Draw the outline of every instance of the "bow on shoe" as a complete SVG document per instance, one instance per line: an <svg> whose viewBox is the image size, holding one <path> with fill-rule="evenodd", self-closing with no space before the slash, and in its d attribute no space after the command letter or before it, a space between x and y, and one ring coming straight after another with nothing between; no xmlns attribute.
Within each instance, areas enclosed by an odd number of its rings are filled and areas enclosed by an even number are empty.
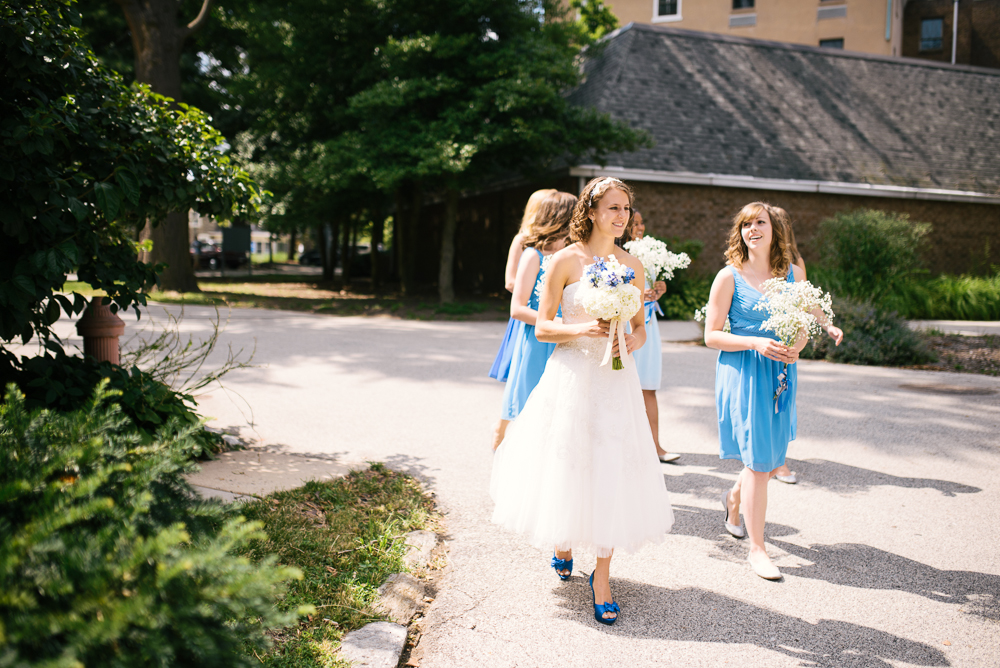
<svg viewBox="0 0 1000 668"><path fill-rule="evenodd" d="M613 613L617 614L621 612L617 602L613 601L611 603L603 604L596 604L595 606L598 610L599 613L602 618L605 613Z"/></svg>
<svg viewBox="0 0 1000 668"><path fill-rule="evenodd" d="M572 569L572 564L574 560L570 559L567 560L558 558L553 555L551 562L551 567L557 570L567 570Z"/></svg>

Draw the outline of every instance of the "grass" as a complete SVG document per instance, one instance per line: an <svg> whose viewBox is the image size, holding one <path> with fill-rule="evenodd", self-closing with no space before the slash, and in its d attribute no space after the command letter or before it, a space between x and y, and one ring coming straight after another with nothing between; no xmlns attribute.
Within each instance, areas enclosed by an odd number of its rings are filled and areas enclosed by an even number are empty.
<svg viewBox="0 0 1000 668"><path fill-rule="evenodd" d="M414 479L375 463L366 471L354 472L339 480L324 482L313 481L297 489L275 493L242 507L245 518L262 522L268 539L250 544L242 554L256 562L275 554L280 563L297 567L305 574L302 580L292 582L279 606L287 610L310 604L317 611L294 626L271 633L274 644L266 654L256 656L264 666L275 668L314 668L347 665L336 653L344 633L386 618L372 608L378 599L377 588L393 573L404 571L404 533L432 527L436 518L433 503Z"/></svg>
<svg viewBox="0 0 1000 668"><path fill-rule="evenodd" d="M255 264L265 264L270 263L272 257L270 253L255 253L251 255L251 261ZM273 255L273 263L286 263L288 260L288 252L275 252Z"/></svg>

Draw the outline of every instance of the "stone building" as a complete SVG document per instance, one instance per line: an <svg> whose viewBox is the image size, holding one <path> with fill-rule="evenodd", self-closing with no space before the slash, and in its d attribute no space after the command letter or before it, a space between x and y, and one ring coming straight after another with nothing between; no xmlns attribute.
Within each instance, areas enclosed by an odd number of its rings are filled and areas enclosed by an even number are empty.
<svg viewBox="0 0 1000 668"><path fill-rule="evenodd" d="M986 262L1000 263L1000 70L994 70L740 38L654 25L629 24L608 36L601 56L585 64L585 82L568 96L574 104L592 106L651 134L656 146L630 153L611 154L606 166L573 164L532 182L496 183L462 200L456 248L456 287L484 291L502 290L503 263L527 196L537 188L552 187L576 193L592 175L615 175L633 185L650 234L663 238L699 239L707 245L694 270L708 272L720 267L730 219L743 204L760 199L785 208L792 214L799 243L807 262L816 260L813 244L820 222L837 212L863 207L909 214L912 220L933 223L927 257L931 270L959 273ZM412 249L422 258L417 279L428 284L434 281L443 205L428 206L424 218L429 227Z"/></svg>

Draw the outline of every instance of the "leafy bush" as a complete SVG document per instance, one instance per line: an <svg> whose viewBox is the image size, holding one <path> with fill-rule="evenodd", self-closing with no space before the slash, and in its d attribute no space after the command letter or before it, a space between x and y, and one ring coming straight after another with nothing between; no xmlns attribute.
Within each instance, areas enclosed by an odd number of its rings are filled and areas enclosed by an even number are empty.
<svg viewBox="0 0 1000 668"><path fill-rule="evenodd" d="M983 277L963 275L957 276L943 274L929 280L915 281L905 287L885 301L907 318L916 319L991 320L1000 320L1000 266L993 276Z"/></svg>
<svg viewBox="0 0 1000 668"><path fill-rule="evenodd" d="M873 210L861 209L840 213L822 222L820 228L820 247L822 262L815 270L810 270L810 280L836 295L866 301L885 306L890 306L886 301L904 290L922 271L920 251L931 226L925 223L911 223L907 215Z"/></svg>
<svg viewBox="0 0 1000 668"><path fill-rule="evenodd" d="M840 346L835 346L830 338L824 334L812 340L801 353L801 357L808 359L824 359L835 362L864 365L897 366L922 364L934 361L935 357L925 344L919 334L910 329L907 323L895 313L867 303L835 297L834 302L835 324L844 331L845 337Z"/></svg>
<svg viewBox="0 0 1000 668"><path fill-rule="evenodd" d="M155 378L152 374L137 367L126 368L84 357L69 356L58 349L50 353L34 357L22 357L16 365L5 367L0 360L0 381L16 383L24 392L28 409L47 408L58 411L73 411L81 408L103 380L107 379L109 388L119 393L117 400L125 417L129 419L145 443L151 442L159 430L169 427L174 434L200 426L200 417L195 411L196 403L191 395L175 391ZM220 450L222 445L221 436L201 429L196 429L185 442L191 444L186 454L190 457L204 456Z"/></svg>
<svg viewBox="0 0 1000 668"><path fill-rule="evenodd" d="M698 276L692 276L690 269L676 271L674 278L666 283L667 289L659 300L660 305L663 310L666 319L675 320L690 320L694 311L700 308L707 302L711 286L711 281ZM704 247L704 243L698 240L681 240L675 238L667 240L668 248L673 252L679 253L683 252L688 254L693 262L698 258Z"/></svg>
<svg viewBox="0 0 1000 668"><path fill-rule="evenodd" d="M264 630L288 624L297 615L278 611L274 601L282 592L282 582L302 574L266 558L254 564L233 554L263 536L258 523L249 523L220 504L198 500L180 475L191 467L184 460L191 429L168 438L163 430L145 445L111 399L116 395L101 384L81 410L62 414L46 410L29 411L25 397L11 384L0 410L0 546L0 665L22 667L98 666L116 668L151 666L250 666L245 648L265 645Z"/></svg>

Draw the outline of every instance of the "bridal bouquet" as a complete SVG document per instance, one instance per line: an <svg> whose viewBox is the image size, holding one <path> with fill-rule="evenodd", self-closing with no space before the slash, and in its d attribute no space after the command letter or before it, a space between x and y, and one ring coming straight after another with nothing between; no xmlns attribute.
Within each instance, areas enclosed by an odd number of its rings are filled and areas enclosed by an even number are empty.
<svg viewBox="0 0 1000 668"><path fill-rule="evenodd" d="M630 241L624 244L624 248L642 263L647 282L650 287L659 279L668 281L672 279L676 270L689 267L691 260L686 253L674 253L668 250L665 243L653 237L647 235L641 239Z"/></svg>
<svg viewBox="0 0 1000 668"><path fill-rule="evenodd" d="M807 281L788 282L785 278L771 278L762 284L761 290L764 297L754 306L754 310L766 311L769 317L761 326L761 330L769 330L775 333L783 345L792 347L802 332L811 337L819 334L823 327L812 312L818 309L822 311L827 321L832 322L833 317L831 295ZM787 380L787 362L777 377L778 383L774 396L776 415L783 406L782 395L788 389Z"/></svg>
<svg viewBox="0 0 1000 668"><path fill-rule="evenodd" d="M642 292L630 283L635 277L635 273L629 266L619 264L612 253L606 262L595 256L593 264L585 266L577 299L591 317L610 321L610 328L608 344L601 366L606 365L611 357L615 338L617 332L620 353L626 353L624 322L633 317L643 307ZM621 357L614 357L612 368L619 371L624 367Z"/></svg>

